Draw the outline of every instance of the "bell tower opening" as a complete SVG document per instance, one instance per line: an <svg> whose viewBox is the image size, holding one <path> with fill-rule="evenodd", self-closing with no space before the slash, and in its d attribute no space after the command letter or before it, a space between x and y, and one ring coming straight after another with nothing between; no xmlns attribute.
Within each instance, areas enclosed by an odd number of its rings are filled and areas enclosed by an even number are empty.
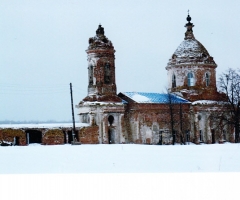
<svg viewBox="0 0 240 200"><path fill-rule="evenodd" d="M104 80L105 84L107 84L111 83L111 78L110 77L111 73L110 68L110 64L108 63L106 63L104 67Z"/></svg>

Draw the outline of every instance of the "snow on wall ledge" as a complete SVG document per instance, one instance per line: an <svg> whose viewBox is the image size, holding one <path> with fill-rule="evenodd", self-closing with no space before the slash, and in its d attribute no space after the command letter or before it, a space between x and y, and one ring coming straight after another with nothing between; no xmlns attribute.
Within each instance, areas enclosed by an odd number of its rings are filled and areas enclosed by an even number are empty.
<svg viewBox="0 0 240 200"><path fill-rule="evenodd" d="M197 100L199 101L195 101L191 104L194 105L200 104L205 105L218 104L219 104L219 101L207 100Z"/></svg>
<svg viewBox="0 0 240 200"><path fill-rule="evenodd" d="M49 124L45 123L47 124L0 124L0 129L3 128L22 129L20 128L44 128L48 129L63 128L70 128L74 125L71 123L59 123ZM75 123L75 127L77 128L89 126L89 124L87 123Z"/></svg>

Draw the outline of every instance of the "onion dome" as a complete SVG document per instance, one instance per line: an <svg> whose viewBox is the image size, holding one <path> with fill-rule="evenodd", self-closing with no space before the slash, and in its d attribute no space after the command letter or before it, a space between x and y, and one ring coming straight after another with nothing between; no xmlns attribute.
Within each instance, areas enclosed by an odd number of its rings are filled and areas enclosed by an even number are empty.
<svg viewBox="0 0 240 200"><path fill-rule="evenodd" d="M98 28L96 31L96 36L94 37L89 38L89 45L88 50L95 49L103 49L114 48L111 41L104 35L104 29L100 24Z"/></svg>
<svg viewBox="0 0 240 200"><path fill-rule="evenodd" d="M191 18L189 14L188 14L187 18L186 18L188 22L185 26L187 29L185 33L185 37L183 42L177 48L169 61L168 66L176 65L189 64L197 64L195 63L204 64L212 64L216 65L213 59L210 55L206 49L199 41L195 39L192 28L194 27L193 23L191 23Z"/></svg>

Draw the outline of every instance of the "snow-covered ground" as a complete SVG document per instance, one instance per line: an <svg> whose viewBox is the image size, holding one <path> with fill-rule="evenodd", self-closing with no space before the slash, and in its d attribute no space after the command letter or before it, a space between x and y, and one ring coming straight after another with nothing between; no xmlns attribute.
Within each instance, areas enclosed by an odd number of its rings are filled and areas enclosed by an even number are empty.
<svg viewBox="0 0 240 200"><path fill-rule="evenodd" d="M86 200L91 199L95 200L132 199L137 200L182 199L187 200L224 199L239 200L240 164L240 144L227 144L199 145L181 145L169 146L147 145L124 144L114 145L78 145L74 146L68 145L45 146L37 144L33 144L29 146L14 146L0 147L0 190L2 199L22 199L26 200L45 199L49 200L58 199L69 199L74 200L82 199Z"/></svg>
<svg viewBox="0 0 240 200"><path fill-rule="evenodd" d="M81 173L151 173L174 172L240 172L240 144L229 144L197 145L171 145L167 146L153 145L120 144L112 145L60 145L46 146L37 144L33 144L28 146L14 146L0 147L0 174L53 174L58 173L62 174Z"/></svg>

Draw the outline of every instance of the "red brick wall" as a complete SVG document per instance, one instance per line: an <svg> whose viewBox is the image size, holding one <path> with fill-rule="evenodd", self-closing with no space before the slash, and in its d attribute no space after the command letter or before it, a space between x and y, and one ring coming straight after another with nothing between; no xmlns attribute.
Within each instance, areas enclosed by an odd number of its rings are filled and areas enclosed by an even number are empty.
<svg viewBox="0 0 240 200"><path fill-rule="evenodd" d="M48 130L44 135L42 139L42 144L47 145L53 145L60 144L64 144L64 135L62 130L58 129L54 129L52 130Z"/></svg>
<svg viewBox="0 0 240 200"><path fill-rule="evenodd" d="M99 128L98 126L91 126L89 127L85 127L81 129L80 128L79 135L79 139L82 144L99 144L98 136Z"/></svg>
<svg viewBox="0 0 240 200"><path fill-rule="evenodd" d="M8 128L10 129L1 129L0 132L0 140L9 141L7 142L12 142L14 141L14 137L19 137L19 145L22 146L26 145L26 135L24 131L17 129L12 129Z"/></svg>

